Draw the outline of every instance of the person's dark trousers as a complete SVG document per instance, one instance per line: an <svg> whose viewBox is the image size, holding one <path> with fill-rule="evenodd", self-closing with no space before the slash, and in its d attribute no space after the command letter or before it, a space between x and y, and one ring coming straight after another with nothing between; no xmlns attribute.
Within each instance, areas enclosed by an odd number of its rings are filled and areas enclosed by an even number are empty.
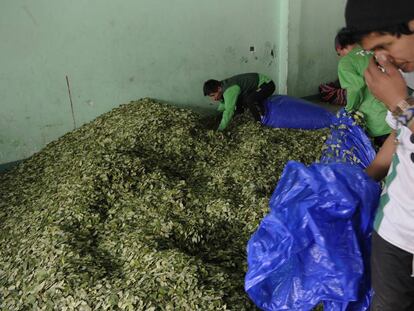
<svg viewBox="0 0 414 311"><path fill-rule="evenodd" d="M413 254L407 252L387 242L374 231L372 237L371 273L371 279L374 295L371 306L371 311L414 311L414 277L411 276L413 272Z"/></svg>
<svg viewBox="0 0 414 311"><path fill-rule="evenodd" d="M243 110L244 107L248 108L251 113L255 119L255 120L259 121L261 120L261 116L265 114L265 110L264 103L265 99L271 96L275 90L275 85L273 81L262 84L260 88L249 94L244 98L243 103L237 107L238 111Z"/></svg>

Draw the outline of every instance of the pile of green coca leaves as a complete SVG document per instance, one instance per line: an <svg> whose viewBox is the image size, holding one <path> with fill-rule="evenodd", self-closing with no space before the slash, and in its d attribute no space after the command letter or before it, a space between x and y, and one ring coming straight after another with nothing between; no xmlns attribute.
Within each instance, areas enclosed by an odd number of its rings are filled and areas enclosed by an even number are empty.
<svg viewBox="0 0 414 311"><path fill-rule="evenodd" d="M41 151L0 177L0 310L255 310L243 289L246 266L246 243L268 210L268 200L288 159L311 163L319 158L328 131L307 131L266 128L244 115L235 118L228 130L223 133L206 129L200 116L191 111L144 99L121 106L51 143Z"/></svg>

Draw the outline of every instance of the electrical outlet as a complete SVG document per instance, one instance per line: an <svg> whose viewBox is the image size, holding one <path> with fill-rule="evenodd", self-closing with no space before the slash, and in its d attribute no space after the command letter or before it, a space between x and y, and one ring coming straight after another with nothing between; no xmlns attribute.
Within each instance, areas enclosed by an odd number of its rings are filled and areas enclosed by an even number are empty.
<svg viewBox="0 0 414 311"><path fill-rule="evenodd" d="M251 53L254 53L255 51L255 47L254 46L250 46L250 48L249 49Z"/></svg>

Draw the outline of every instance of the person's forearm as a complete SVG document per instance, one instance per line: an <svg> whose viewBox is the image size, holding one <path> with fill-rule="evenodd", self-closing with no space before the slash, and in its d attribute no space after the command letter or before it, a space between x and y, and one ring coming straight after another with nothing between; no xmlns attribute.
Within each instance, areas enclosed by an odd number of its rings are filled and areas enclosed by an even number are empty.
<svg viewBox="0 0 414 311"><path fill-rule="evenodd" d="M220 124L217 130L220 131L224 131L222 130L226 129L230 122L234 114L234 111L228 110L226 111L224 111L222 117Z"/></svg>
<svg viewBox="0 0 414 311"><path fill-rule="evenodd" d="M376 163L372 162L370 166L365 170L366 174L376 181L378 182L384 179L386 176L388 172L389 166L383 166L379 165Z"/></svg>
<svg viewBox="0 0 414 311"><path fill-rule="evenodd" d="M235 85L230 87L223 93L224 105L224 111L222 117L222 119L218 128L218 131L223 131L229 124L234 114L238 97L240 93L240 87L237 85Z"/></svg>
<svg viewBox="0 0 414 311"><path fill-rule="evenodd" d="M380 181L385 178L387 174L392 161L392 158L396 148L395 141L395 131L393 131L384 143L382 147L373 161L370 165L365 171L367 175L377 181Z"/></svg>

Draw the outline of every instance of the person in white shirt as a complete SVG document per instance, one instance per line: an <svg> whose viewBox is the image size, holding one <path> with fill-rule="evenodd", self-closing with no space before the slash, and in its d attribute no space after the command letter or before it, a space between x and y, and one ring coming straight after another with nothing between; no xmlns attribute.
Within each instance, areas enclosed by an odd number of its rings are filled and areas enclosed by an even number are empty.
<svg viewBox="0 0 414 311"><path fill-rule="evenodd" d="M396 0L392 1L382 0L348 0L345 14L347 25L353 32L364 49L374 51L375 55L365 73L365 80L370 90L376 98L385 104L390 112L387 117L387 122L394 130L378 153L375 159L365 172L379 182L386 176L385 185L375 219L372 239L371 276L374 295L370 310L394 311L414 310L414 133L414 99L409 97L406 83L400 72L414 72L414 1Z"/></svg>

